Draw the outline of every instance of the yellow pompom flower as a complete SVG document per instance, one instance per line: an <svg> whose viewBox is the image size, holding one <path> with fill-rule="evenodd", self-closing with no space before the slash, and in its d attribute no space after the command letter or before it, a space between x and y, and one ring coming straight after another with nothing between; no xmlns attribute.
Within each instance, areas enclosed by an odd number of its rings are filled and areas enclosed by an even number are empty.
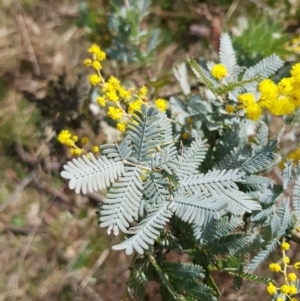
<svg viewBox="0 0 300 301"><path fill-rule="evenodd" d="M286 300L281 297L280 297L275 300L277 301L284 301Z"/></svg>
<svg viewBox="0 0 300 301"><path fill-rule="evenodd" d="M159 110L159 111L164 112L166 111L168 107L168 103L165 99L159 98L154 102L155 107Z"/></svg>
<svg viewBox="0 0 300 301"><path fill-rule="evenodd" d="M139 99L135 100L137 101L131 102L130 101L128 108L128 112L129 114L133 114L135 110L136 111L140 111L141 107L141 106L143 103L143 101Z"/></svg>
<svg viewBox="0 0 300 301"><path fill-rule="evenodd" d="M225 108L225 111L230 114L234 112L235 111L235 107L231 105L227 105Z"/></svg>
<svg viewBox="0 0 300 301"><path fill-rule="evenodd" d="M297 293L297 289L294 285L290 285L290 289L289 294L291 295L295 295Z"/></svg>
<svg viewBox="0 0 300 301"><path fill-rule="evenodd" d="M85 59L83 63L85 64L83 65L90 67L88 66L92 66L92 60L90 59Z"/></svg>
<svg viewBox="0 0 300 301"><path fill-rule="evenodd" d="M259 104L255 103L248 105L245 109L246 115L248 119L256 121L257 120L258 120L262 113L262 109Z"/></svg>
<svg viewBox="0 0 300 301"><path fill-rule="evenodd" d="M78 140L78 136L76 135L74 135L70 138L75 142L79 141Z"/></svg>
<svg viewBox="0 0 300 301"><path fill-rule="evenodd" d="M273 272L279 272L281 270L281 266L279 264L275 263L271 263L269 266L269 269Z"/></svg>
<svg viewBox="0 0 300 301"><path fill-rule="evenodd" d="M83 150L78 148L71 148L70 150L70 154L73 155L77 155L78 156L82 154L83 152Z"/></svg>
<svg viewBox="0 0 300 301"><path fill-rule="evenodd" d="M289 294L290 290L290 286L289 286L285 284L281 286L280 289L281 293L285 294Z"/></svg>
<svg viewBox="0 0 300 301"><path fill-rule="evenodd" d="M118 93L120 97L121 98L126 102L128 102L131 98L131 92L129 90L125 90L127 89L123 86L119 86L121 87L118 87Z"/></svg>
<svg viewBox="0 0 300 301"><path fill-rule="evenodd" d="M112 85L111 86L115 89L119 88L120 84L120 82L116 77L112 76L108 79L108 83Z"/></svg>
<svg viewBox="0 0 300 301"><path fill-rule="evenodd" d="M219 80L220 80L226 77L228 73L227 69L224 65L220 64L215 64L212 68L211 73L213 77Z"/></svg>
<svg viewBox="0 0 300 301"><path fill-rule="evenodd" d="M100 61L105 60L106 56L106 53L105 52L101 50L99 46L95 44L93 44L88 50L88 52L95 55L96 59Z"/></svg>
<svg viewBox="0 0 300 301"><path fill-rule="evenodd" d="M277 116L285 115L290 114L295 110L295 106L289 97L284 97L279 99L278 99L271 104L273 105L268 106L269 111L274 115Z"/></svg>
<svg viewBox="0 0 300 301"><path fill-rule="evenodd" d="M121 122L117 124L117 129L122 132L125 132L126 128L126 123L125 122Z"/></svg>
<svg viewBox="0 0 300 301"><path fill-rule="evenodd" d="M293 264L295 265L293 265L295 269L300 269L300 261L297 262Z"/></svg>
<svg viewBox="0 0 300 301"><path fill-rule="evenodd" d="M147 96L148 90L146 86L142 86L137 93L138 97L143 98Z"/></svg>
<svg viewBox="0 0 300 301"><path fill-rule="evenodd" d="M278 83L277 87L278 85L278 92L281 94L286 94L290 93L293 89L292 83L292 79L290 78L284 78Z"/></svg>
<svg viewBox="0 0 300 301"><path fill-rule="evenodd" d="M108 109L107 114L110 118L114 120L118 120L122 118L124 114L123 115L123 111L119 108L117 108L110 106Z"/></svg>
<svg viewBox="0 0 300 301"><path fill-rule="evenodd" d="M66 145L69 147L75 146L74 145L74 141L72 139L68 139L63 143Z"/></svg>
<svg viewBox="0 0 300 301"><path fill-rule="evenodd" d="M61 144L65 144L68 139L71 139L72 135L68 130L62 130L59 134L57 138L57 139Z"/></svg>
<svg viewBox="0 0 300 301"><path fill-rule="evenodd" d="M290 262L290 258L286 256L284 258L283 256L283 261L285 264L289 264Z"/></svg>
<svg viewBox="0 0 300 301"><path fill-rule="evenodd" d="M265 79L261 81L258 87L259 92L261 93L261 97L260 98L259 103L262 108L267 108L271 107L274 101L274 100L278 98L278 88L274 82L272 80L268 79Z"/></svg>
<svg viewBox="0 0 300 301"><path fill-rule="evenodd" d="M254 94L250 93L243 93L238 96L238 101L242 103L246 106L248 106L254 103L255 103L255 98Z"/></svg>
<svg viewBox="0 0 300 301"><path fill-rule="evenodd" d="M283 242L281 245L282 250L286 250L285 251L289 250L290 246L290 244L286 242Z"/></svg>
<svg viewBox="0 0 300 301"><path fill-rule="evenodd" d="M92 63L92 67L97 71L101 70L102 69L102 65L101 64L99 61L93 61Z"/></svg>
<svg viewBox="0 0 300 301"><path fill-rule="evenodd" d="M92 148L92 152L95 153L99 153L100 150L98 146L93 146Z"/></svg>
<svg viewBox="0 0 300 301"><path fill-rule="evenodd" d="M298 63L294 65L292 67L291 73L290 71L291 76L297 79L300 79L300 63Z"/></svg>
<svg viewBox="0 0 300 301"><path fill-rule="evenodd" d="M185 133L182 133L181 137L183 138L181 139L188 139L189 138L189 134L187 132L183 132Z"/></svg>
<svg viewBox="0 0 300 301"><path fill-rule="evenodd" d="M106 95L107 99L113 102L117 102L119 100L119 96L117 95L115 91L110 91L106 93Z"/></svg>
<svg viewBox="0 0 300 301"><path fill-rule="evenodd" d="M273 295L276 293L277 289L277 288L273 283L269 282L267 288L267 290L268 294Z"/></svg>
<svg viewBox="0 0 300 301"><path fill-rule="evenodd" d="M101 79L99 75L97 74L93 74L89 76L89 80L92 86L97 86L101 81Z"/></svg>
<svg viewBox="0 0 300 301"><path fill-rule="evenodd" d="M87 137L83 137L81 138L81 142L84 146L84 144L88 144L89 143L89 139Z"/></svg>
<svg viewBox="0 0 300 301"><path fill-rule="evenodd" d="M106 105L105 96L100 96L98 97L97 98L97 103L101 106L105 106Z"/></svg>
<svg viewBox="0 0 300 301"><path fill-rule="evenodd" d="M299 300L293 297L294 298L292 298L288 301L299 301Z"/></svg>
<svg viewBox="0 0 300 301"><path fill-rule="evenodd" d="M287 275L289 281L296 281L297 277L295 273L289 273L288 276Z"/></svg>

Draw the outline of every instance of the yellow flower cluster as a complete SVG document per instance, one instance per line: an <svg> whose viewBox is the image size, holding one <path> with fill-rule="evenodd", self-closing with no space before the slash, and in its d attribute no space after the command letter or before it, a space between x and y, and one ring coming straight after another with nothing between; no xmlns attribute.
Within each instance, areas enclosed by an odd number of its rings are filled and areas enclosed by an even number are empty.
<svg viewBox="0 0 300 301"><path fill-rule="evenodd" d="M243 93L238 96L238 99L244 106L245 111L246 115L247 118L253 120L258 120L262 113L262 109L260 105L255 101L255 97L254 94L250 93Z"/></svg>
<svg viewBox="0 0 300 301"><path fill-rule="evenodd" d="M69 149L71 155L75 155L77 156L88 153L84 150L84 148L77 147L76 143L79 140L77 136L76 135L72 135L70 131L68 130L62 130L59 134L57 138L58 142L59 142L64 145L66 145ZM89 143L89 141L87 137L83 137L82 139L81 137L81 144L84 145ZM98 146L93 146L92 151L95 153L99 153L100 150Z"/></svg>
<svg viewBox="0 0 300 301"><path fill-rule="evenodd" d="M101 90L101 95L97 97L97 103L102 107L107 107L107 114L112 120L118 121L116 128L123 132L125 131L127 125L123 119L125 117L131 118L130 115L134 115L134 111L140 111L143 103L147 103L148 99L147 97L148 91L147 87L143 85L140 89L132 88L128 89L124 86L121 85L120 81L116 77L112 76L107 80L101 76L102 62L106 57L105 53L96 45L92 45L87 51L92 54L92 59L88 58L83 61L85 65L94 69L96 73L90 75L89 80L92 86L98 86ZM155 106L161 111L166 111L168 107L167 101L163 99L156 99Z"/></svg>
<svg viewBox="0 0 300 301"><path fill-rule="evenodd" d="M221 80L227 76L228 74L227 68L224 65L220 64L215 64L212 68L211 73L213 77L219 80Z"/></svg>
<svg viewBox="0 0 300 301"><path fill-rule="evenodd" d="M261 94L259 102L260 106L269 110L273 115L278 116L289 114L293 112L296 108L300 106L300 91L299 87L300 81L300 63L293 65L291 72L290 71L291 76L287 78L283 78L277 85L269 79L264 79L259 85L258 89Z"/></svg>
<svg viewBox="0 0 300 301"><path fill-rule="evenodd" d="M278 263L271 263L268 268L273 272L280 272L284 274L285 283L280 287L275 286L272 282L268 283L267 290L268 294L269 294L277 301L285 301L287 296L288 300L294 301L298 300L294 297L298 293L296 285L297 278L296 274L292 272L288 274L287 269L292 267L288 265L290 262L290 258L286 256L286 251L290 250L290 244L284 241L283 241L281 245L282 255L282 266ZM294 268L300 267L300 262L294 263Z"/></svg>

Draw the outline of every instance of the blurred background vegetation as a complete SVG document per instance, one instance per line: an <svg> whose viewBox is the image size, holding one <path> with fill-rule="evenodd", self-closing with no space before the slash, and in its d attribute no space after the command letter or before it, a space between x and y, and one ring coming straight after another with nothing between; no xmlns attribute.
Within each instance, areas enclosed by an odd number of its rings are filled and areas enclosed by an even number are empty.
<svg viewBox="0 0 300 301"><path fill-rule="evenodd" d="M74 132L81 138L86 136L95 144L116 141L122 136L105 118L104 113L96 104L97 91L91 88L87 80L88 72L82 63L87 54L86 49L93 43L97 43L109 55L103 71L105 76L114 75L131 85L140 86L144 84L150 89L149 97L168 97L181 92L172 73L173 64L182 62L188 54L200 61L215 60L221 32L231 33L240 65L249 66L274 52L287 61L281 75L288 73L290 64L299 61L300 47L300 8L297 0L224 0L220 1L178 0L1 0L0 5L0 235L0 300L102 300L109 301L120 300L129 274L129 259L121 252L110 251L110 245L118 239L107 237L105 231L97 227L96 206L102 199L102 194L74 195L68 190L67 185L59 176L62 165L70 158L67 149L57 143L56 138L59 131L66 128ZM240 291L234 291L231 278L219 274L217 281L224 292L223 300L256 300L264 295L264 286L244 285ZM147 287L148 300L160 300L156 284L151 282ZM297 139L284 145L287 153L297 148L298 137L296 132ZM272 124L275 132L278 128L276 118ZM175 254L170 254L170 260L178 259Z"/></svg>

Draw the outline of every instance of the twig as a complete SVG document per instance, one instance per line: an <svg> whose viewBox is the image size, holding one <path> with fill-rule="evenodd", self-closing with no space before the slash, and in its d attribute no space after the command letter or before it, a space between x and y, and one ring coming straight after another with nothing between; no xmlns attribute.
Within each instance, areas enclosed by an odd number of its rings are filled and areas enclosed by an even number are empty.
<svg viewBox="0 0 300 301"><path fill-rule="evenodd" d="M14 225L7 225L5 228L6 231L8 231L12 232L16 234L24 235L28 235L32 233L34 230L34 228L32 227L25 227L27 228L21 227L23 228L12 226ZM37 230L36 233L48 233L47 231L43 230Z"/></svg>
<svg viewBox="0 0 300 301"><path fill-rule="evenodd" d="M33 171L31 171L25 179L23 179L17 187L10 195L0 206L0 212L1 212L6 209L6 207L15 203L18 199L18 195L23 191L25 187L29 185L33 180L35 178L36 172L34 169Z"/></svg>
<svg viewBox="0 0 300 301"><path fill-rule="evenodd" d="M98 259L95 263L93 267L91 268L89 272L82 281L80 285L82 289L85 288L89 281L95 273L101 266L108 256L110 251L108 250L110 249L105 249L101 254Z"/></svg>
<svg viewBox="0 0 300 301"><path fill-rule="evenodd" d="M31 63L32 63L33 69L33 74L40 77L41 73L40 68L37 59L32 45L30 39L23 16L21 12L22 9L19 0L15 0L15 5L17 9L16 16L15 15L16 20L20 33L22 39L24 43L24 45L28 54L28 58Z"/></svg>

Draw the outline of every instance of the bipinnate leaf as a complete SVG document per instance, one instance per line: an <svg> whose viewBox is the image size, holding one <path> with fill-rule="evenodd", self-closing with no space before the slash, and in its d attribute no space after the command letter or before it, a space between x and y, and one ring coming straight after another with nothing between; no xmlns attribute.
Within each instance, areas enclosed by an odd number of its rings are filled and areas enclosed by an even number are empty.
<svg viewBox="0 0 300 301"><path fill-rule="evenodd" d="M70 180L69 185L70 189L74 189L77 194L81 192L85 194L89 191L90 192L96 191L107 188L119 178L124 171L124 165L122 161L116 157L109 159L105 156L100 156L96 159L92 153L88 153L89 157L85 155L81 157L73 159L63 166L64 170L61 172L61 176L66 179Z"/></svg>

